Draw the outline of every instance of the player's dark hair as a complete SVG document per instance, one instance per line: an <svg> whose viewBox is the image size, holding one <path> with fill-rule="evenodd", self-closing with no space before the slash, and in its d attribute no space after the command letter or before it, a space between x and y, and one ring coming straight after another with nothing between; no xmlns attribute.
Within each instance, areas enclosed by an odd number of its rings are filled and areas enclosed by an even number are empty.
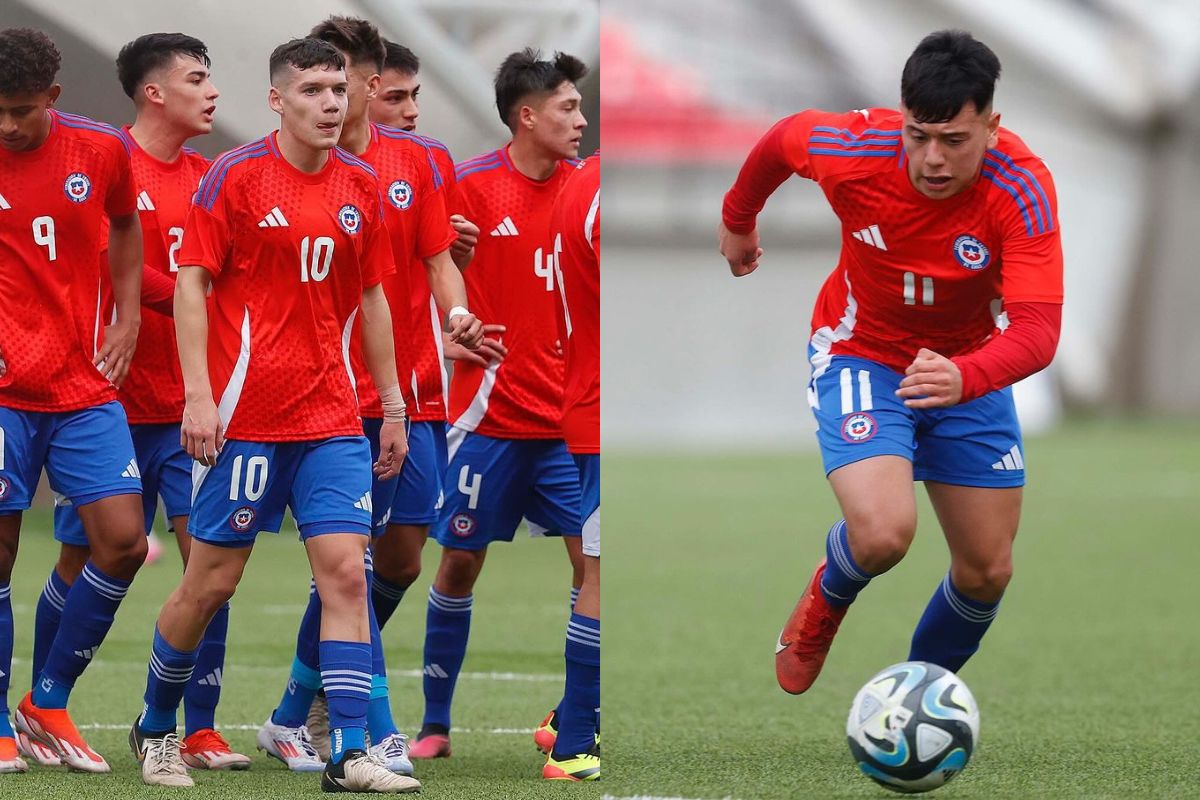
<svg viewBox="0 0 1200 800"><path fill-rule="evenodd" d="M61 64L61 54L51 39L40 31L28 28L11 28L0 31L0 95L11 96L44 92L52 86Z"/></svg>
<svg viewBox="0 0 1200 800"><path fill-rule="evenodd" d="M126 95L132 98L149 73L167 65L178 55L191 57L208 68L211 64L206 45L199 39L180 33L151 33L139 37L123 46L116 59L118 78Z"/></svg>
<svg viewBox="0 0 1200 800"><path fill-rule="evenodd" d="M271 54L269 64L270 79L273 85L284 68L289 66L301 70L317 67L326 67L339 70L345 70L346 60L336 47L322 40L310 37L291 40L278 46Z"/></svg>
<svg viewBox="0 0 1200 800"><path fill-rule="evenodd" d="M531 95L552 93L564 82L576 83L587 74L588 69L584 63L574 56L556 52L552 61L542 60L540 51L529 47L521 51L510 54L498 68L494 82L497 109L502 122L511 130L515 130L516 123L515 114L522 100Z"/></svg>
<svg viewBox="0 0 1200 800"><path fill-rule="evenodd" d="M999 60L993 51L964 30L942 30L930 34L922 40L906 62L901 78L901 99L917 121L927 123L945 122L956 116L969 100L980 113L990 106L1001 67Z"/></svg>
<svg viewBox="0 0 1200 800"><path fill-rule="evenodd" d="M314 38L330 43L347 56L352 64L359 65L370 64L379 72L383 71L385 59L385 48L382 36L374 24L364 19L341 16L332 16L313 27L309 35Z"/></svg>
<svg viewBox="0 0 1200 800"><path fill-rule="evenodd" d="M408 75L415 75L419 72L420 64L418 56L410 49L400 44L384 39L385 48L384 69L390 69Z"/></svg>

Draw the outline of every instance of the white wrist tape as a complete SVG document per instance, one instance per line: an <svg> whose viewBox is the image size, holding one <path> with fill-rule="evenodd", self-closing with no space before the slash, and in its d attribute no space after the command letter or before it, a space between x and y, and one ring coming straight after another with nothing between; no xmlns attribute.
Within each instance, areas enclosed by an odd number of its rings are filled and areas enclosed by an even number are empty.
<svg viewBox="0 0 1200 800"><path fill-rule="evenodd" d="M406 406L398 383L378 389L383 411L383 422L403 422L406 415Z"/></svg>
<svg viewBox="0 0 1200 800"><path fill-rule="evenodd" d="M457 316L464 316L470 314L469 310L465 307L461 306L453 306L450 310L447 316L448 321Z"/></svg>

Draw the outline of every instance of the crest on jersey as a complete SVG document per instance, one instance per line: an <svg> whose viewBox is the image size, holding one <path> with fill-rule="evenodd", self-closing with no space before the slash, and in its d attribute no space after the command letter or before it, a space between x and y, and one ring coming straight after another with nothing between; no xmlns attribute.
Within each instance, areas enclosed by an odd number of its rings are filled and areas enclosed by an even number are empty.
<svg viewBox="0 0 1200 800"><path fill-rule="evenodd" d="M338 211L338 221L343 230L347 233L352 235L357 233L360 229L362 224L362 214L354 205L346 204Z"/></svg>
<svg viewBox="0 0 1200 800"><path fill-rule="evenodd" d="M841 433L846 442L859 443L867 441L873 437L877 431L878 427L876 420L869 413L859 412L849 416L844 420Z"/></svg>
<svg viewBox="0 0 1200 800"><path fill-rule="evenodd" d="M253 507L248 506L244 506L234 511L230 518L230 525L236 531L241 532L245 532L249 530L253 524L256 518L256 513Z"/></svg>
<svg viewBox="0 0 1200 800"><path fill-rule="evenodd" d="M453 534L461 538L466 538L472 535L475 531L477 527L477 522L470 514L464 513L459 513L454 516L450 523Z"/></svg>
<svg viewBox="0 0 1200 800"><path fill-rule="evenodd" d="M990 262L990 250L977 238L971 235L965 234L958 237L954 243L954 255L961 266L972 271L978 271L987 267Z"/></svg>
<svg viewBox="0 0 1200 800"><path fill-rule="evenodd" d="M9 492L10 484L8 480L0 476L0 500L2 500L7 496Z"/></svg>
<svg viewBox="0 0 1200 800"><path fill-rule="evenodd" d="M68 198L74 202L79 203L83 202L88 199L91 193L92 185L88 176L81 172L76 172L69 175L64 184L64 191Z"/></svg>
<svg viewBox="0 0 1200 800"><path fill-rule="evenodd" d="M405 210L410 207L413 199L413 191L411 185L407 182L403 180L396 180L388 187L388 197L391 203L397 208L401 210Z"/></svg>

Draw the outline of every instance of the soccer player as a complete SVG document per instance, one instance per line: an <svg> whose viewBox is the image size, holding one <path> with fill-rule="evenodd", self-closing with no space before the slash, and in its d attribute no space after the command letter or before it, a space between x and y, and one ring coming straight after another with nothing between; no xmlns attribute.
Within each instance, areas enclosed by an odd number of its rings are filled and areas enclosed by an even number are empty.
<svg viewBox="0 0 1200 800"><path fill-rule="evenodd" d="M903 67L900 110L868 109L839 114L811 110L783 119L755 146L725 199L719 247L735 277L752 273L762 254L755 219L770 194L793 173L818 182L842 222L842 257L817 298L809 347L812 375L809 392L826 473L843 515L826 536L826 553L779 638L775 655L778 682L787 693L803 693L816 680L845 611L870 580L900 562L914 537L917 522L913 480L923 481L948 543L951 565L916 627L908 657L958 671L979 646L1009 581L1025 476L1021 439L1010 385L1050 364L1056 348L1061 318L1062 256L1053 182L1047 168L1014 133L1002 127L991 102L1001 65L994 52L964 31L939 31L922 40Z"/></svg>
<svg viewBox="0 0 1200 800"><path fill-rule="evenodd" d="M371 448L363 435L345 343L356 318L361 317L365 360L377 386L385 414L375 472L385 479L397 473L405 455L404 405L397 381L390 318L380 281L394 269L376 178L370 166L336 146L346 110L345 60L332 46L314 39L296 39L279 46L271 55L269 105L282 118L279 131L218 157L200 184L187 219L176 290L175 323L186 396L182 432L188 454L195 460L190 553L182 580L159 614L150 657L144 710L130 732L130 745L142 765L142 781L151 785L190 786L175 733L177 709L196 664L197 647L210 620L233 594L259 531L278 532L286 505L292 508L322 602L320 665L329 701L334 748L321 782L328 791L412 792L420 789L418 781L394 774L365 751L365 720L371 684L371 649L363 567L370 524Z"/></svg>
<svg viewBox="0 0 1200 800"><path fill-rule="evenodd" d="M127 374L140 327L141 235L127 145L115 128L53 109L63 88L54 81L62 59L53 42L40 31L21 28L0 31L0 705L0 771L25 772L9 719L7 693L12 671L13 620L9 586L24 510L29 507L43 466L53 488L77 506L92 551L78 579L63 598L62 623L49 648L35 686L15 711L17 729L53 749L72 770L109 773L109 765L87 745L65 709L71 690L103 641L146 551L136 459L126 420L114 388ZM108 259L116 307L116 320L105 328L98 314L102 226L106 216Z"/></svg>
<svg viewBox="0 0 1200 800"><path fill-rule="evenodd" d="M377 88L384 58L384 43L376 27L366 20L334 16L315 26L309 35L332 44L347 60L348 108L338 144L374 167L385 202L385 219L398 267L382 282L392 316L399 375L412 376L410 353L415 333L409 312L413 294L409 281L419 281L427 298L431 289L438 306L448 309L449 339L474 349L482 336L482 324L466 309L467 297L462 278L448 251L456 236L448 223L441 184L429 146L413 134L370 122L366 109ZM280 703L260 732L258 745L295 769L312 768L313 757L301 731L321 683L317 648L322 604L313 593L302 621L291 676ZM410 450L398 480L376 481L372 489L373 533L380 536L399 503L412 503L407 495L420 493L430 513L439 497L421 489L432 481L423 478L438 466L430 425L414 425L409 434ZM377 620L372 619L373 677L368 719L372 753L381 757L396 773L411 774L412 765L407 755L407 738L399 732L391 714L382 644ZM367 439L377 439L383 415L376 390L365 370L354 369L359 378L357 392ZM320 758L329 744L321 701L314 718L312 748ZM417 390L405 399L409 408L418 408L424 399ZM419 331L429 338L429 302L424 305L425 324ZM410 274L410 262L421 262L421 274ZM443 320L439 312L433 324L440 332ZM354 354L362 349L352 343Z"/></svg>
<svg viewBox="0 0 1200 800"><path fill-rule="evenodd" d="M457 166L459 212L489 232L480 239L465 275L471 305L482 318L505 325L506 358L483 367L464 361L455 366L450 395L449 466L445 477L446 497L433 532L444 550L428 601L423 677L425 714L418 740L409 748L412 758L449 757L452 697L466 651L475 584L491 541L511 541L523 516L534 534L563 534L574 570L572 595L582 579L579 475L562 438L561 418L563 362L555 321L556 291L549 220L554 200L574 165L585 123L575 83L586 74L586 65L568 54L543 61L537 52L529 49L509 55L497 71L495 86L498 114L514 134L510 144Z"/></svg>
<svg viewBox="0 0 1200 800"><path fill-rule="evenodd" d="M564 697L557 710L556 729L542 776L555 780L587 781L600 779L600 755L597 740L600 699L600 237L600 156L596 152L567 180L554 208L551 225L554 241L554 263L562 301L559 316L559 336L565 343L565 381L562 417L563 436L579 470L582 501L581 510L584 566L583 584L567 627L565 648L566 678Z"/></svg>

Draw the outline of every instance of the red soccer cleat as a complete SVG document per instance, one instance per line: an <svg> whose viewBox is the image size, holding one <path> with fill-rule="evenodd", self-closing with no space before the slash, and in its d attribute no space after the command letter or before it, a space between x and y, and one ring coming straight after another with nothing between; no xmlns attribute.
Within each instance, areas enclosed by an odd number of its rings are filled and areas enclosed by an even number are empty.
<svg viewBox="0 0 1200 800"><path fill-rule="evenodd" d="M776 671L778 683L783 690L792 694L801 694L811 687L821 671L835 635L848 607L838 608L831 607L819 587L827 563L822 559L804 593L781 633L776 648Z"/></svg>
<svg viewBox="0 0 1200 800"><path fill-rule="evenodd" d="M452 752L449 735L429 734L409 744L409 755L411 759L429 759L450 757Z"/></svg>
<svg viewBox="0 0 1200 800"><path fill-rule="evenodd" d="M69 770L93 773L110 773L111 769L105 760L87 745L65 709L45 709L35 706L32 701L32 693L27 693L19 705L14 718L18 730L52 748L60 757Z"/></svg>
<svg viewBox="0 0 1200 800"><path fill-rule="evenodd" d="M22 773L28 770L27 764L21 757L19 753L16 738L11 736L0 736L0 773Z"/></svg>
<svg viewBox="0 0 1200 800"><path fill-rule="evenodd" d="M185 766L194 769L224 770L245 770L251 767L251 757L234 751L220 733L210 728L206 728L195 732L181 741L181 756Z"/></svg>

